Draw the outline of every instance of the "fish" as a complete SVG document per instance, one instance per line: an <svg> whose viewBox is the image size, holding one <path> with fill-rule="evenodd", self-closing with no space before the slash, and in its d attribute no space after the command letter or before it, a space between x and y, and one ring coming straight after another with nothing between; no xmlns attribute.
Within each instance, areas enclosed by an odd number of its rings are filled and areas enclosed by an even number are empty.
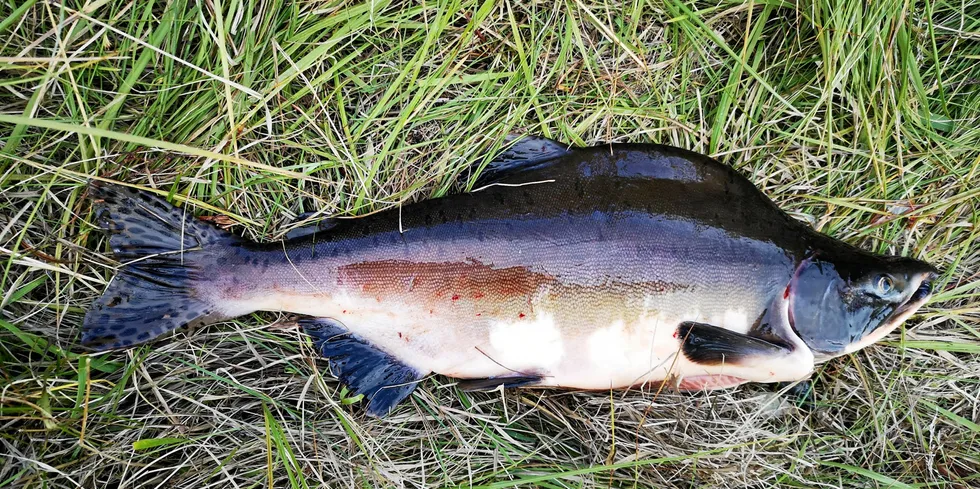
<svg viewBox="0 0 980 489"><path fill-rule="evenodd" d="M930 300L939 270L923 260L870 252L818 232L785 212L737 170L705 155L675 147L643 143L575 147L529 135L507 139L504 150L481 168L473 167L473 189L353 219L338 219L307 234L274 243L253 242L217 227L151 193L95 180L89 185L95 223L108 233L108 246L119 266L105 293L92 304L82 323L81 345L95 351L131 348L154 340L181 327L209 324L264 310L292 314L337 378L364 399L366 414L385 417L430 374L452 377L464 391L519 387L601 390L664 386L683 391L715 390L750 383L794 382L807 379L821 362L868 347L892 332Z"/></svg>

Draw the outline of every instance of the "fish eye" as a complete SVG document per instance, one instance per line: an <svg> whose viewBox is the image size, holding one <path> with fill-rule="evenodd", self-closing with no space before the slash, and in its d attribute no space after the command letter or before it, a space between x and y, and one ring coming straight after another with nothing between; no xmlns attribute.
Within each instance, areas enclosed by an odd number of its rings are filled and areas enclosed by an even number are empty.
<svg viewBox="0 0 980 489"><path fill-rule="evenodd" d="M886 274L882 274L877 276L874 281L875 290L878 294L883 295L890 293L894 290L894 279L890 276Z"/></svg>

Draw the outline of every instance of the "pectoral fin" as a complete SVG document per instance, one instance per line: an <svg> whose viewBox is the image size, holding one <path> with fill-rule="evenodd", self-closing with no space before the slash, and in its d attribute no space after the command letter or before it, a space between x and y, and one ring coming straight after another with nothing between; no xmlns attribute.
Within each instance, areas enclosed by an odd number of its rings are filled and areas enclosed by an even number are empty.
<svg viewBox="0 0 980 489"><path fill-rule="evenodd" d="M780 391L787 389L784 394L791 401L798 407L807 410L816 408L816 394L814 388L813 381L809 380L794 382L781 382L776 384L775 388Z"/></svg>
<svg viewBox="0 0 980 489"><path fill-rule="evenodd" d="M367 407L368 414L379 417L384 416L411 393L426 374L405 364L395 357L381 350L350 332L341 324L333 320L324 318L311 318L298 321L306 333L313 337L316 346L329 361L333 373L356 394L363 394L369 401Z"/></svg>
<svg viewBox="0 0 980 489"><path fill-rule="evenodd" d="M792 347L757 338L708 324L693 322L683 322L678 327L678 336L682 341L681 349L685 357L689 360L700 365L711 366L719 365L748 366L761 358L782 357L792 352Z"/></svg>

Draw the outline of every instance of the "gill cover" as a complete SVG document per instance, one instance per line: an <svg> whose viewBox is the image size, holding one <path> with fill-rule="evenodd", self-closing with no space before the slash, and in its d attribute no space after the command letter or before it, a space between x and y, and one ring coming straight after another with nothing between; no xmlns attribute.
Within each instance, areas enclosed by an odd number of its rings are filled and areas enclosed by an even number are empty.
<svg viewBox="0 0 980 489"><path fill-rule="evenodd" d="M848 318L848 308L842 298L845 293L846 285L832 264L826 262L807 259L799 267L790 285L790 322L795 332L812 351L828 355L841 351L851 342L854 334L851 330Z"/></svg>
<svg viewBox="0 0 980 489"><path fill-rule="evenodd" d="M873 333L882 327L888 330L895 327L931 295L931 281L935 276L935 269L929 264L910 258L861 254L833 262L822 258L808 258L801 263L790 285L790 322L795 332L813 352L825 358L837 356L867 344L866 339L874 339Z"/></svg>

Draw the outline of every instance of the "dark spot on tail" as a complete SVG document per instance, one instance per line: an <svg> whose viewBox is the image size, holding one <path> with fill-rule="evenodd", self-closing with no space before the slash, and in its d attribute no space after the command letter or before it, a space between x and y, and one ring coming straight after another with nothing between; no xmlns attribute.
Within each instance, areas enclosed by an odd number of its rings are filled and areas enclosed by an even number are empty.
<svg viewBox="0 0 980 489"><path fill-rule="evenodd" d="M82 344L97 350L125 347L143 343L194 321L209 319L210 307L196 295L195 288L201 277L213 273L204 270L214 262L200 260L215 255L199 253L205 248L216 250L241 242L239 238L198 220L185 209L179 209L151 193L137 191L126 187L93 182L88 189L95 202L94 214L99 225L109 232L109 245L118 261L125 263L102 296L92 305L83 322Z"/></svg>

